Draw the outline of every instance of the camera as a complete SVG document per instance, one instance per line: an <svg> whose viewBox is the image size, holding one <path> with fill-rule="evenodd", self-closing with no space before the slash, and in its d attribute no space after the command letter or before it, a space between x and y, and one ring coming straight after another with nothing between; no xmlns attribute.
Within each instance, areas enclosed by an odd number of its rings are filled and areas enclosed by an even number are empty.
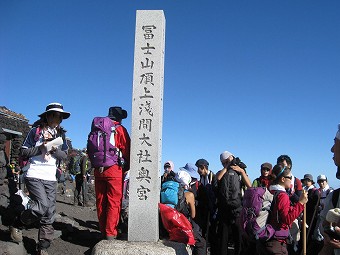
<svg viewBox="0 0 340 255"><path fill-rule="evenodd" d="M329 236L331 239L340 240L340 236L336 233L335 228L333 226L329 225L330 226L325 226L324 228L324 232L329 235Z"/></svg>
<svg viewBox="0 0 340 255"><path fill-rule="evenodd" d="M234 157L232 161L230 162L230 166L236 166L236 165L243 169L247 168L246 164L242 162L239 158L240 157Z"/></svg>

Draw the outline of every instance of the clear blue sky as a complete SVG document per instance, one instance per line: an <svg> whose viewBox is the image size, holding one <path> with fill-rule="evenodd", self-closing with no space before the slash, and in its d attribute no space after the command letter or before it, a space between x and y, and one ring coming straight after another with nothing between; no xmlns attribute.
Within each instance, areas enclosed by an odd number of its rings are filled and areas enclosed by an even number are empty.
<svg viewBox="0 0 340 255"><path fill-rule="evenodd" d="M305 173L312 173L315 179L321 173L328 175L331 186L338 187L340 182L335 179L335 168L330 150L340 118L339 114L340 80L340 0L318 1L275 1L269 0L247 1L140 0L118 1L91 1L85 0L31 1L1 0L0 5L0 104L18 113L22 113L33 123L48 103L56 101L62 103L67 111L72 113L71 118L62 123L76 148L84 148L92 117L107 114L109 106L120 105L131 113L132 101L133 59L136 10L164 10L166 22L163 134L163 151L162 164L167 160L173 160L176 169L200 158L206 158L210 163L210 169L215 172L221 169L219 154L227 149L241 158L248 166L247 171L252 180L260 175L260 164L267 161L274 164L280 154L289 154L293 160L293 173L301 179ZM131 122L130 115L124 123L130 132Z"/></svg>

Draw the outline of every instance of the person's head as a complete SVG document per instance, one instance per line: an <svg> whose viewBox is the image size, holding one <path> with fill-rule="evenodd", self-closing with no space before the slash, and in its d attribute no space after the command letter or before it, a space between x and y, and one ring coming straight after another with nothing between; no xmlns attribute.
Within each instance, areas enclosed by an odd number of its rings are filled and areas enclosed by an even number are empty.
<svg viewBox="0 0 340 255"><path fill-rule="evenodd" d="M50 104L46 106L45 112L44 112L39 115L38 115L42 121L42 122L47 123L48 126L52 128L55 128L59 126L63 119L66 119L70 117L70 113L63 110L63 106L59 103L50 103Z"/></svg>
<svg viewBox="0 0 340 255"><path fill-rule="evenodd" d="M198 159L200 160L197 160L195 164L198 169L199 170L197 170L200 176L205 176L207 175L209 170L208 169L209 164L207 160L203 159Z"/></svg>
<svg viewBox="0 0 340 255"><path fill-rule="evenodd" d="M261 176L264 177L268 177L271 173L272 169L272 165L270 163L266 162L266 163L261 164Z"/></svg>
<svg viewBox="0 0 340 255"><path fill-rule="evenodd" d="M305 174L303 179L301 179L301 181L303 185L304 186L309 187L315 183L313 180L313 176L310 174Z"/></svg>
<svg viewBox="0 0 340 255"><path fill-rule="evenodd" d="M110 107L109 110L108 117L113 120L119 122L120 122L124 119L127 118L127 111L118 106L112 106L114 107Z"/></svg>
<svg viewBox="0 0 340 255"><path fill-rule="evenodd" d="M224 167L230 166L229 165L234 158L234 155L231 153L227 151L225 151L220 154L220 159L221 163L223 166Z"/></svg>
<svg viewBox="0 0 340 255"><path fill-rule="evenodd" d="M333 158L334 162L337 167L340 167L340 123L338 126L338 129L334 139L334 143L331 149L331 151L333 154Z"/></svg>
<svg viewBox="0 0 340 255"><path fill-rule="evenodd" d="M191 184L191 178L190 174L186 171L179 170L176 174L175 178L177 182L178 182L182 185L186 187L188 189L189 187L190 182Z"/></svg>
<svg viewBox="0 0 340 255"><path fill-rule="evenodd" d="M194 164L190 163L187 163L184 167L180 167L179 170L182 171L186 171L191 177L191 178L195 179L199 179L199 174L198 176L197 168Z"/></svg>
<svg viewBox="0 0 340 255"><path fill-rule="evenodd" d="M288 166L291 170L292 168L292 162L291 158L287 155L280 155L277 159L277 164L283 164L284 166Z"/></svg>
<svg viewBox="0 0 340 255"><path fill-rule="evenodd" d="M291 170L289 166L285 166L282 164L278 164L273 167L271 176L272 182L273 184L277 184L282 186L286 189L290 188L292 177Z"/></svg>
<svg viewBox="0 0 340 255"><path fill-rule="evenodd" d="M322 174L321 176L320 174L317 178L317 182L321 189L324 189L327 185L327 178L326 176Z"/></svg>
<svg viewBox="0 0 340 255"><path fill-rule="evenodd" d="M174 163L171 161L167 161L164 165L164 171L165 173L169 173L169 172L173 171L174 167Z"/></svg>

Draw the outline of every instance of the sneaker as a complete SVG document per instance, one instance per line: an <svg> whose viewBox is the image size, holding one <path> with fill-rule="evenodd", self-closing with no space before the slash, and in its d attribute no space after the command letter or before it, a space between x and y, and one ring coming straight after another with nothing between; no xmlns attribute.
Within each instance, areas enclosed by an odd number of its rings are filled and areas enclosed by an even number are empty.
<svg viewBox="0 0 340 255"><path fill-rule="evenodd" d="M22 232L21 230L12 226L10 228L10 236L12 240L13 241L17 243L19 243L23 241Z"/></svg>

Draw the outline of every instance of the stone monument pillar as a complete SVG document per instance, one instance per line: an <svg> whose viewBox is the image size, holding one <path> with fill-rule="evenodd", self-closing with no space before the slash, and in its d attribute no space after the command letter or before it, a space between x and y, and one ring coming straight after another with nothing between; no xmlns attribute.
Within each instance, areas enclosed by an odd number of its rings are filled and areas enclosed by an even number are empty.
<svg viewBox="0 0 340 255"><path fill-rule="evenodd" d="M165 32L165 19L163 11L159 10L137 10L135 40L133 90L132 115L131 142L130 173L129 202L129 214L128 241L141 241L156 242L159 238L159 223L158 205L160 194L160 173L161 165L162 143L163 92L164 70Z"/></svg>

